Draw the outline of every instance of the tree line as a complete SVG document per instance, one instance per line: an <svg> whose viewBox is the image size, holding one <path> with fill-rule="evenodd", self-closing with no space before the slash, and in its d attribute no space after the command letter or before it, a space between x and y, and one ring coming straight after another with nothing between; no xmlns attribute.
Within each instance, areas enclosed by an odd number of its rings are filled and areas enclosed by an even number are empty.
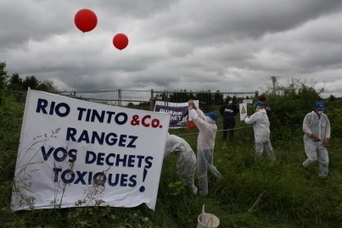
<svg viewBox="0 0 342 228"><path fill-rule="evenodd" d="M160 100L172 102L185 102L192 99L193 100L198 100L204 103L208 106L215 105L220 105L222 104L224 95L218 90L215 92L211 92L210 90L206 91L198 92L195 93L191 91L189 93L186 89L184 90L177 91L174 93L167 93L167 92L157 95L157 96L161 98Z"/></svg>
<svg viewBox="0 0 342 228"><path fill-rule="evenodd" d="M54 93L58 92L57 88L53 83L53 81L48 80L42 81L38 80L35 76L26 76L25 79L21 78L19 74L17 73L9 74L6 70L6 62L1 62L0 60L0 91L8 91L12 90L17 91L25 91L29 88L42 91L50 92Z"/></svg>
<svg viewBox="0 0 342 228"><path fill-rule="evenodd" d="M287 138L293 135L301 135L301 124L306 113L312 110L315 102L320 101L324 101L327 107L326 112L328 116L335 117L330 119L334 133L342 134L342 120L341 116L342 108L342 98L337 98L332 95L324 99L320 96L325 88L315 89L315 82L308 85L306 81L294 78L287 86L280 85L277 76L271 76L272 86L265 89L265 93L267 97L267 101L271 106L272 110L271 125L271 129L273 133L273 139L282 139ZM6 62L0 62L0 91L22 91L26 92L29 87L32 89L55 93L59 92L52 81L40 81L34 76L27 76L23 79L16 73L10 75L6 70ZM161 100L171 102L185 102L191 99L195 99L200 101L200 105L207 111L211 111L224 103L224 94L218 90L215 92L207 91L195 92L184 90L174 93L162 93L157 95ZM234 104L242 103L241 98L233 96ZM149 103L144 104L139 104L149 106ZM138 107L132 104L134 108Z"/></svg>
<svg viewBox="0 0 342 228"><path fill-rule="evenodd" d="M224 104L226 96L228 96L227 92L220 92L218 89L215 93L209 90L195 92L184 89L185 90L181 90L174 92L165 92L157 95L159 101L160 100L170 102L186 102L189 100L199 100L200 105L206 109L211 109L211 108L220 106ZM254 99L254 97L252 96L238 97L234 95L229 95L231 96L232 96L233 102L234 105L238 105L238 103L242 103L243 99Z"/></svg>

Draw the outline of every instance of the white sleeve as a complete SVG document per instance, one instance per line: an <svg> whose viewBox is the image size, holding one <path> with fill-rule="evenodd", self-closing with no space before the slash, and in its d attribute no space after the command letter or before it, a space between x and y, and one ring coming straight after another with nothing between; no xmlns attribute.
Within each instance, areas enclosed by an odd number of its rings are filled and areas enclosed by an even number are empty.
<svg viewBox="0 0 342 228"><path fill-rule="evenodd" d="M256 121L258 114L258 112L257 112L253 114L249 117L246 117L244 121L245 121L246 124L252 124Z"/></svg>
<svg viewBox="0 0 342 228"><path fill-rule="evenodd" d="M306 135L311 136L312 132L310 128L311 122L312 124L312 119L313 117L311 113L310 113L306 115L303 121L303 127L302 125L303 131Z"/></svg>

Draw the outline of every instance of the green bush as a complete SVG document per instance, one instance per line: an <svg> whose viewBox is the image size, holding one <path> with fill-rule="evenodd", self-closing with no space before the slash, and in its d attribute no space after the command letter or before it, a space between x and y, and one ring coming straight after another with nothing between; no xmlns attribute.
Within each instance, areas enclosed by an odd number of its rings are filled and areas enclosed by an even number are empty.
<svg viewBox="0 0 342 228"><path fill-rule="evenodd" d="M254 141L251 128L245 128L235 131L235 142L223 142L219 131L217 136L214 163L224 176L223 180L217 180L209 174L209 194L204 197L194 195L185 187L181 185L176 174L175 157L171 156L165 160L162 169L157 201L156 210L152 211L144 205L132 208L91 207L10 212L10 201L15 164L24 107L23 99L12 96L4 96L0 108L0 222L2 227L98 227L129 228L133 227L150 228L196 227L198 217L204 204L207 212L215 214L220 220L220 227L339 227L342 222L342 155L339 150L341 141L338 136L341 130L340 105L339 99L327 102L327 113L331 118L333 136L331 145L329 149L330 159L330 176L326 179L321 179L317 176L318 164L305 172L299 168L305 157L302 139L301 124L305 114L310 111L317 98L314 92L309 89L300 93L301 98L296 98L297 92L287 93L287 95L269 95L269 102L272 106L275 124L272 133L272 143L277 160L271 164L266 155L260 163L254 163ZM183 129L169 130L172 134L182 135L196 151L197 135L197 130L187 131ZM247 127L243 122L237 121L237 127ZM218 128L222 129L221 122L217 122ZM303 100L304 93L307 98Z"/></svg>
<svg viewBox="0 0 342 228"><path fill-rule="evenodd" d="M278 86L272 90L271 89L267 95L267 101L271 106L272 112L271 125L272 135L274 140L288 140L292 137L301 134L302 130L302 123L304 118L307 113L312 111L315 103L323 99L319 96L320 92L316 91L313 87L306 86L305 83L298 80L293 80L293 82L287 87Z"/></svg>

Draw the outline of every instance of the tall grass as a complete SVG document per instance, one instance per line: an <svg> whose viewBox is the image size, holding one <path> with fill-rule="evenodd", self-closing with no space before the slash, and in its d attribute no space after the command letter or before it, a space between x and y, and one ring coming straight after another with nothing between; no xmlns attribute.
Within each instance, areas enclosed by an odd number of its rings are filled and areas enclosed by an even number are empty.
<svg viewBox="0 0 342 228"><path fill-rule="evenodd" d="M342 157L339 146L341 141L336 138L332 140L332 145L329 149L330 159L330 176L324 180L317 177L318 169L317 165L306 171L301 170L299 166L305 158L301 134L289 136L284 140L279 140L272 142L277 160L272 164L266 155L261 162L254 163L254 143L251 128L236 130L234 142L222 142L220 131L217 135L214 163L224 176L223 180L217 180L209 174L209 194L204 197L193 194L179 183L176 173L175 157L170 156L164 162L160 182L157 203L155 211L150 210L144 204L134 208L93 207L10 212L10 206L11 189L21 126L24 104L13 97L5 97L0 106L0 223L2 227L109 227L118 228L141 227L150 228L154 227L165 228L179 227L184 228L196 227L198 217L204 203L207 212L215 214L220 220L220 227L341 227L342 219ZM183 129L169 130L174 134L182 135L196 151L197 130L193 130L189 132ZM245 126L243 122L239 122L237 127ZM220 121L217 126L221 128Z"/></svg>

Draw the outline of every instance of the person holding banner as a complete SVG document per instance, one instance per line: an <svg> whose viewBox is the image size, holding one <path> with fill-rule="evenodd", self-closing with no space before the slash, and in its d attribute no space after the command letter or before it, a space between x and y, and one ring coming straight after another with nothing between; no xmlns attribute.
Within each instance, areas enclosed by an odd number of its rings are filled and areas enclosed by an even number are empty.
<svg viewBox="0 0 342 228"><path fill-rule="evenodd" d="M272 161L276 160L270 140L270 128L269 130L270 125L269 120L267 116L266 110L264 108L264 103L260 101L256 102L256 110L254 114L250 116L247 116L244 120L246 124L253 124L253 128L255 141L255 150L256 152L255 157L255 161L257 161L261 160L264 147L268 155Z"/></svg>
<svg viewBox="0 0 342 228"><path fill-rule="evenodd" d="M194 194L197 194L198 189L195 185L194 181L194 177L196 169L196 156L190 145L182 138L178 136L172 134L168 134L166 141L164 157L165 160L170 154L175 154L177 157L177 161L176 166L177 170L176 173L180 178L184 185L188 185Z"/></svg>
<svg viewBox="0 0 342 228"><path fill-rule="evenodd" d="M235 121L235 117L236 115L239 111L238 107L234 104L233 105L233 101L232 97L228 96L225 101L225 104L219 109L220 113L223 118L223 134L222 139L225 140L226 140L228 132L229 130L229 140L232 141L233 141L234 133Z"/></svg>
<svg viewBox="0 0 342 228"><path fill-rule="evenodd" d="M199 130L197 141L197 175L199 183L199 194L204 196L208 194L208 182L207 173L208 171L216 177L218 178L222 178L222 175L213 164L213 158L217 128L216 121L218 117L217 113L212 112L204 115L203 111L196 107L192 99L188 101L190 110L189 114L192 118L195 124Z"/></svg>

